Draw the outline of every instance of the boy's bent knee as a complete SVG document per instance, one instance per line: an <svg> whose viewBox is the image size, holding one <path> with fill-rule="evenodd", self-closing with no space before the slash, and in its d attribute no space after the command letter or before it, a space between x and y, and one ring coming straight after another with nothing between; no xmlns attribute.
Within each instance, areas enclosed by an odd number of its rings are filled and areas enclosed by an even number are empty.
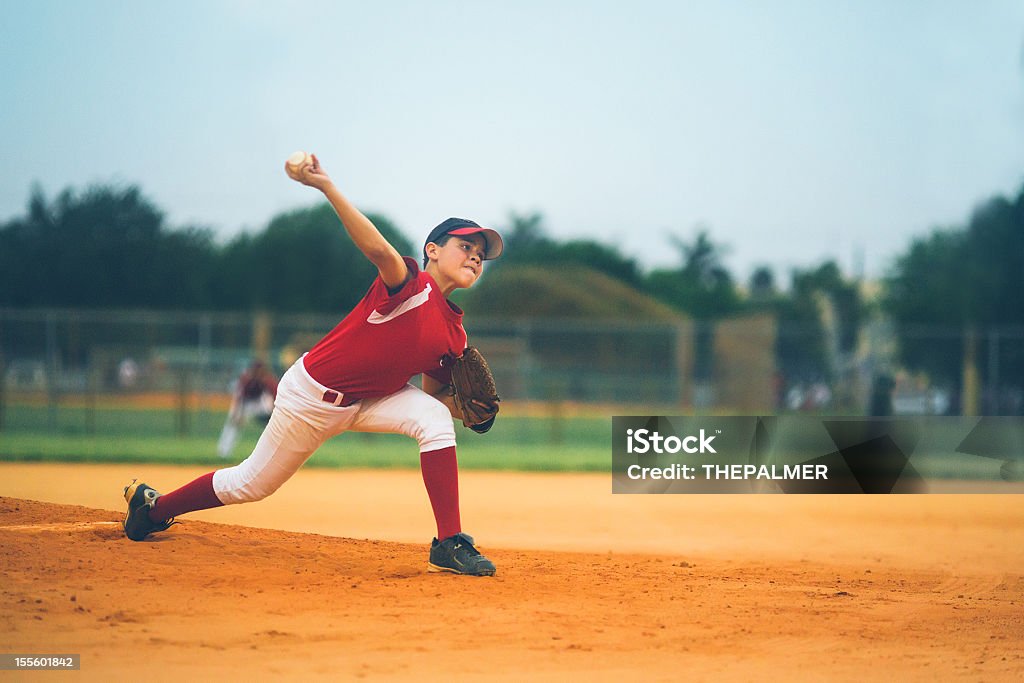
<svg viewBox="0 0 1024 683"><path fill-rule="evenodd" d="M422 414L413 435L417 439L421 453L455 445L455 432L453 419L447 407L437 401L436 406L432 406Z"/></svg>

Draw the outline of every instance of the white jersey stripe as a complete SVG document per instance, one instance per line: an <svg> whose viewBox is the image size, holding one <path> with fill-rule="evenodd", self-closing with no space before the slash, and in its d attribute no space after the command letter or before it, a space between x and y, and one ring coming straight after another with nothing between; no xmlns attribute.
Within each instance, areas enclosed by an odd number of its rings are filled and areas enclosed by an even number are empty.
<svg viewBox="0 0 1024 683"><path fill-rule="evenodd" d="M392 311L386 315L381 315L376 309L368 316L367 322L371 324L382 324L427 303L431 290L430 282L427 282L423 291L410 297Z"/></svg>

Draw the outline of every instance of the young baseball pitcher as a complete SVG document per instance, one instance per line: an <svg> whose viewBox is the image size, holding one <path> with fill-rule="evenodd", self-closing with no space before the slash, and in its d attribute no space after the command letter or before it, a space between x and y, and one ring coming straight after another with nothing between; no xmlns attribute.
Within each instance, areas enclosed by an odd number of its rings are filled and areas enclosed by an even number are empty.
<svg viewBox="0 0 1024 683"><path fill-rule="evenodd" d="M451 359L462 354L468 343L462 323L463 312L447 298L455 289L471 287L480 277L484 260L498 258L504 246L498 232L464 219L450 218L429 232L423 248L423 271L414 259L401 256L373 225L338 189L314 155L300 168L285 168L294 179L323 193L336 211L349 237L379 271L367 294L347 316L284 374L279 383L273 413L252 454L238 465L209 473L163 496L144 483L134 482L124 489L128 510L124 523L125 535L138 542L152 533L167 530L176 516L192 511L259 500L274 493L328 438L346 431L401 433L418 440L423 479L436 521L437 535L430 546L428 570L480 576L495 574L495 564L478 552L471 537L461 531L454 417L463 417L451 395ZM493 422L498 405L477 402L476 407L488 418L471 425L474 431L485 432ZM417 373L422 375L422 390L408 383Z"/></svg>

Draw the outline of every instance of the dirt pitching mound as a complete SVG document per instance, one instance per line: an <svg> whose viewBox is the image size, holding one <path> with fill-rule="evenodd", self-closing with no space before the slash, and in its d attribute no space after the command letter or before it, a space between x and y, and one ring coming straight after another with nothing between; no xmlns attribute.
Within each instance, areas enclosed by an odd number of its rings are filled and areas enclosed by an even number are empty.
<svg viewBox="0 0 1024 683"><path fill-rule="evenodd" d="M395 678L425 680L562 680L572 673L590 680L632 679L640 674L654 679L857 678L870 671L895 679L1015 679L1024 671L1021 615L1024 580L1019 573L958 576L939 571L707 560L693 562L674 556L531 552L484 548L499 568L497 577L476 578L426 573L425 547L189 521L140 544L124 539L116 512L0 497L0 570L0 637L7 652L81 654L81 679L111 680L141 666L150 680ZM32 674L41 679L65 674Z"/></svg>

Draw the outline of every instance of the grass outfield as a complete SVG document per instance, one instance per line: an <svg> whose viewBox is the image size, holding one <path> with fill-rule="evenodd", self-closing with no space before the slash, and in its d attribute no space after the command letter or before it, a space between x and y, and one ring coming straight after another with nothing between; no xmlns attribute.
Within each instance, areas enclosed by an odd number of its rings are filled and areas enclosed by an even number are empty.
<svg viewBox="0 0 1024 683"><path fill-rule="evenodd" d="M205 464L222 466L240 461L247 455L255 439L242 439L230 460L216 456L216 439L160 437L145 438L81 437L5 433L0 438L0 460L19 461L101 462L147 462L169 464ZM513 445L498 443L467 443L470 437L465 437L458 446L460 467L467 469L536 471L608 471L611 463L610 449L582 446L529 444ZM345 434L328 441L312 457L306 466L340 468L352 467L419 468L419 458L415 443L407 439L397 443L382 435Z"/></svg>
<svg viewBox="0 0 1024 683"><path fill-rule="evenodd" d="M216 455L216 443L224 418L224 412L198 409L188 413L185 436L176 436L180 418L175 411L166 409L90 409L64 406L52 413L44 406L7 406L0 436L0 461L133 462L222 466L240 461L252 450L263 428L257 424L247 426L231 458L223 460ZM530 417L501 415L490 433L481 436L457 426L460 466L466 469L532 471L611 471L611 417ZM306 466L334 468L419 468L417 447L412 440L398 435L346 433L327 441L312 457ZM1000 480L1000 460L935 451L929 443L957 443L947 435L929 433L912 457L913 467L926 479Z"/></svg>
<svg viewBox="0 0 1024 683"><path fill-rule="evenodd" d="M8 407L0 436L0 460L15 461L112 462L139 462L222 465L242 460L255 444L263 427L254 423L246 428L229 460L216 456L216 443L224 418L223 412L196 411L188 415L187 436L176 436L179 417L171 410L89 410L63 407L52 416L45 407ZM611 463L611 418L537 418L501 416L490 433L481 436L457 426L460 466L467 469L538 471L608 471ZM419 468L418 450L414 441L398 435L346 433L329 440L312 457L306 466Z"/></svg>

